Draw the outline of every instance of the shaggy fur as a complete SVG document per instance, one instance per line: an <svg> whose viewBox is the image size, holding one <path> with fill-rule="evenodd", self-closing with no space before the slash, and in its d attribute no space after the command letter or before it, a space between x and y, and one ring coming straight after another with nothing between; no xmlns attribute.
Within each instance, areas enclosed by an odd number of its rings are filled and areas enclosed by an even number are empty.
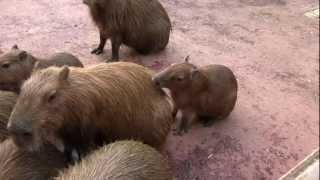
<svg viewBox="0 0 320 180"><path fill-rule="evenodd" d="M189 123L199 118L205 118L210 121L205 121L205 125L209 125L213 122L209 120L213 118L218 119L223 119L227 117L233 109L235 105L237 97L237 90L238 88L237 81L233 73L228 67L221 65L210 65L199 68L188 62L188 56L184 63L174 64L164 70L153 77L153 81L159 86L163 88L168 88L170 91L173 99L182 116L180 124L178 128L178 133L181 134L183 129L187 133L188 125Z"/></svg>
<svg viewBox="0 0 320 180"><path fill-rule="evenodd" d="M0 55L0 90L5 90L12 91L18 93L23 82L30 77L35 65L36 65L38 70L50 66L60 66L67 65L72 66L83 67L82 63L76 57L71 54L67 53L57 53L53 55L47 59L43 59L37 58L33 56L29 53L23 50L20 50L15 44L9 52Z"/></svg>
<svg viewBox="0 0 320 180"><path fill-rule="evenodd" d="M87 180L91 179L112 180L173 180L173 176L167 161L161 154L151 147L140 142L130 141L119 141L103 147L84 158L80 163L60 174L55 180Z"/></svg>
<svg viewBox="0 0 320 180"><path fill-rule="evenodd" d="M5 91L0 91L0 142L4 141L9 135L9 134L6 128L7 127L7 123L9 119L11 112L16 102L17 96L17 95L11 92Z"/></svg>
<svg viewBox="0 0 320 180"><path fill-rule="evenodd" d="M60 170L68 166L64 158L63 154L57 151L53 148L47 149L45 152L35 153L28 152L17 148L11 139L8 139L0 144L0 180L49 180L57 176Z"/></svg>
<svg viewBox="0 0 320 180"><path fill-rule="evenodd" d="M129 138L138 139L154 147L158 148L164 143L172 122L172 108L164 92L153 84L151 78L152 72L142 66L132 63L120 63L101 64L85 68L70 68L66 67L62 68L52 67L35 72L24 84L21 92L8 124L8 128L14 135L16 143L20 146L25 147L32 151L39 149L44 142L49 142L57 147L60 151L69 152L73 149L77 149L81 153L87 151L89 147L120 139L127 139Z"/></svg>
<svg viewBox="0 0 320 180"><path fill-rule="evenodd" d="M165 10L158 0L84 0L84 3L87 4L90 10L91 17L99 29L100 35L100 43L98 47L91 52L97 54L102 53L106 40L110 38L112 46L112 60L118 60L119 56L119 48L122 43L134 49L143 54L159 51L164 49L168 43L170 34L171 26L170 20Z"/></svg>

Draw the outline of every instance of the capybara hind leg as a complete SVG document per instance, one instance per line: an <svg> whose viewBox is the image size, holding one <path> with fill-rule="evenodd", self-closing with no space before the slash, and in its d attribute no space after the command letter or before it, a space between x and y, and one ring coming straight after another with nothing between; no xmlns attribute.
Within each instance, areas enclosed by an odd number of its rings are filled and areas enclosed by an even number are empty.
<svg viewBox="0 0 320 180"><path fill-rule="evenodd" d="M100 42L97 48L94 49L90 52L93 54L94 54L98 55L102 53L105 45L106 43L106 41L108 37L101 32L99 33L100 35Z"/></svg>

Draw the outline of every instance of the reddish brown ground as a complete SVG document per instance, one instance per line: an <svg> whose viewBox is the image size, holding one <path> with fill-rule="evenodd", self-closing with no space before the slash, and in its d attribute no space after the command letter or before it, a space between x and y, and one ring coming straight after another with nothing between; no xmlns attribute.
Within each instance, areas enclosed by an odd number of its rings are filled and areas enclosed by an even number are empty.
<svg viewBox="0 0 320 180"><path fill-rule="evenodd" d="M165 51L156 55L142 56L127 48L123 47L121 51L121 57L128 61L133 61L158 70L173 62L182 61L183 57L190 54L192 62L198 65L216 63L228 65L234 71L237 76L240 88L238 101L235 110L227 120L215 123L211 128L203 128L198 124L184 137L170 136L165 151L169 158L179 180L209 180L276 179L292 167L319 145L319 41L319 19L310 19L302 15L318 4L318 0L161 0L168 11L173 24L173 30L169 46ZM106 46L103 57L90 55L90 50L98 44L98 34L88 15L87 8L83 5L81 0L14 0L8 1L2 0L0 4L0 48L5 51L16 43L22 48L30 51L36 55L43 56L59 51L69 51L79 56L85 64L97 63L110 56L110 45Z"/></svg>

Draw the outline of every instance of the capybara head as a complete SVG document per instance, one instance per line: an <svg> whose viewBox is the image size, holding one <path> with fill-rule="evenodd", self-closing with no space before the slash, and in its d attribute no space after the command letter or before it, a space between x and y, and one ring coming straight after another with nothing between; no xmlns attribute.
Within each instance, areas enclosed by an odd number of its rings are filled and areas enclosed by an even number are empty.
<svg viewBox="0 0 320 180"><path fill-rule="evenodd" d="M57 130L62 126L63 118L65 113L68 113L66 109L64 89L67 87L68 83L69 68L65 66L62 68L53 67L38 71L37 71L24 83L21 89L21 92L9 120L7 127L14 140L17 145L30 151L34 151L39 150L44 143L49 143L54 145L59 150L63 152L64 148L62 141L55 135Z"/></svg>
<svg viewBox="0 0 320 180"><path fill-rule="evenodd" d="M10 51L6 53L1 54L0 57L0 90L7 90L16 92L19 91L20 87L24 80L26 80L30 75L30 73L33 67L34 61L33 57L25 51L19 49L17 45L14 45Z"/></svg>
<svg viewBox="0 0 320 180"><path fill-rule="evenodd" d="M153 81L156 85L161 87L163 88L167 88L171 90L179 90L187 88L191 83L195 74L198 72L197 68L193 64L189 63L189 56L187 56L184 61L185 62L181 63L173 64L166 68L162 71L153 76Z"/></svg>

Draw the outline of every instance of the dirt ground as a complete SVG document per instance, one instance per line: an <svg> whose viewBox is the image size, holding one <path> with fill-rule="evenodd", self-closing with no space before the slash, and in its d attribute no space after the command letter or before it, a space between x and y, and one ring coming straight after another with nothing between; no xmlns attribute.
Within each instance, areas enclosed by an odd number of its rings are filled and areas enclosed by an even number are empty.
<svg viewBox="0 0 320 180"><path fill-rule="evenodd" d="M120 57L126 61L132 61L159 70L174 62L181 62L186 55L191 55L191 61L200 66L214 63L227 65L235 72L240 87L238 101L235 109L228 119L215 123L211 128L203 128L200 124L195 124L190 132L182 137L170 135L164 152L170 160L178 180L252 180L275 179L279 177L319 146L319 19L311 19L302 15L320 4L316 0L179 0L161 0L171 18L173 25L173 30L168 48L164 52L143 57L127 47L122 47ZM58 51L68 51L80 57L85 64L92 64L100 62L111 56L110 45L106 45L105 52L102 56L96 56L89 53L98 43L98 35L97 31L88 15L87 7L83 5L81 0L14 0L8 1L0 0L0 49L6 51L14 44L18 44L22 48L42 57Z"/></svg>

